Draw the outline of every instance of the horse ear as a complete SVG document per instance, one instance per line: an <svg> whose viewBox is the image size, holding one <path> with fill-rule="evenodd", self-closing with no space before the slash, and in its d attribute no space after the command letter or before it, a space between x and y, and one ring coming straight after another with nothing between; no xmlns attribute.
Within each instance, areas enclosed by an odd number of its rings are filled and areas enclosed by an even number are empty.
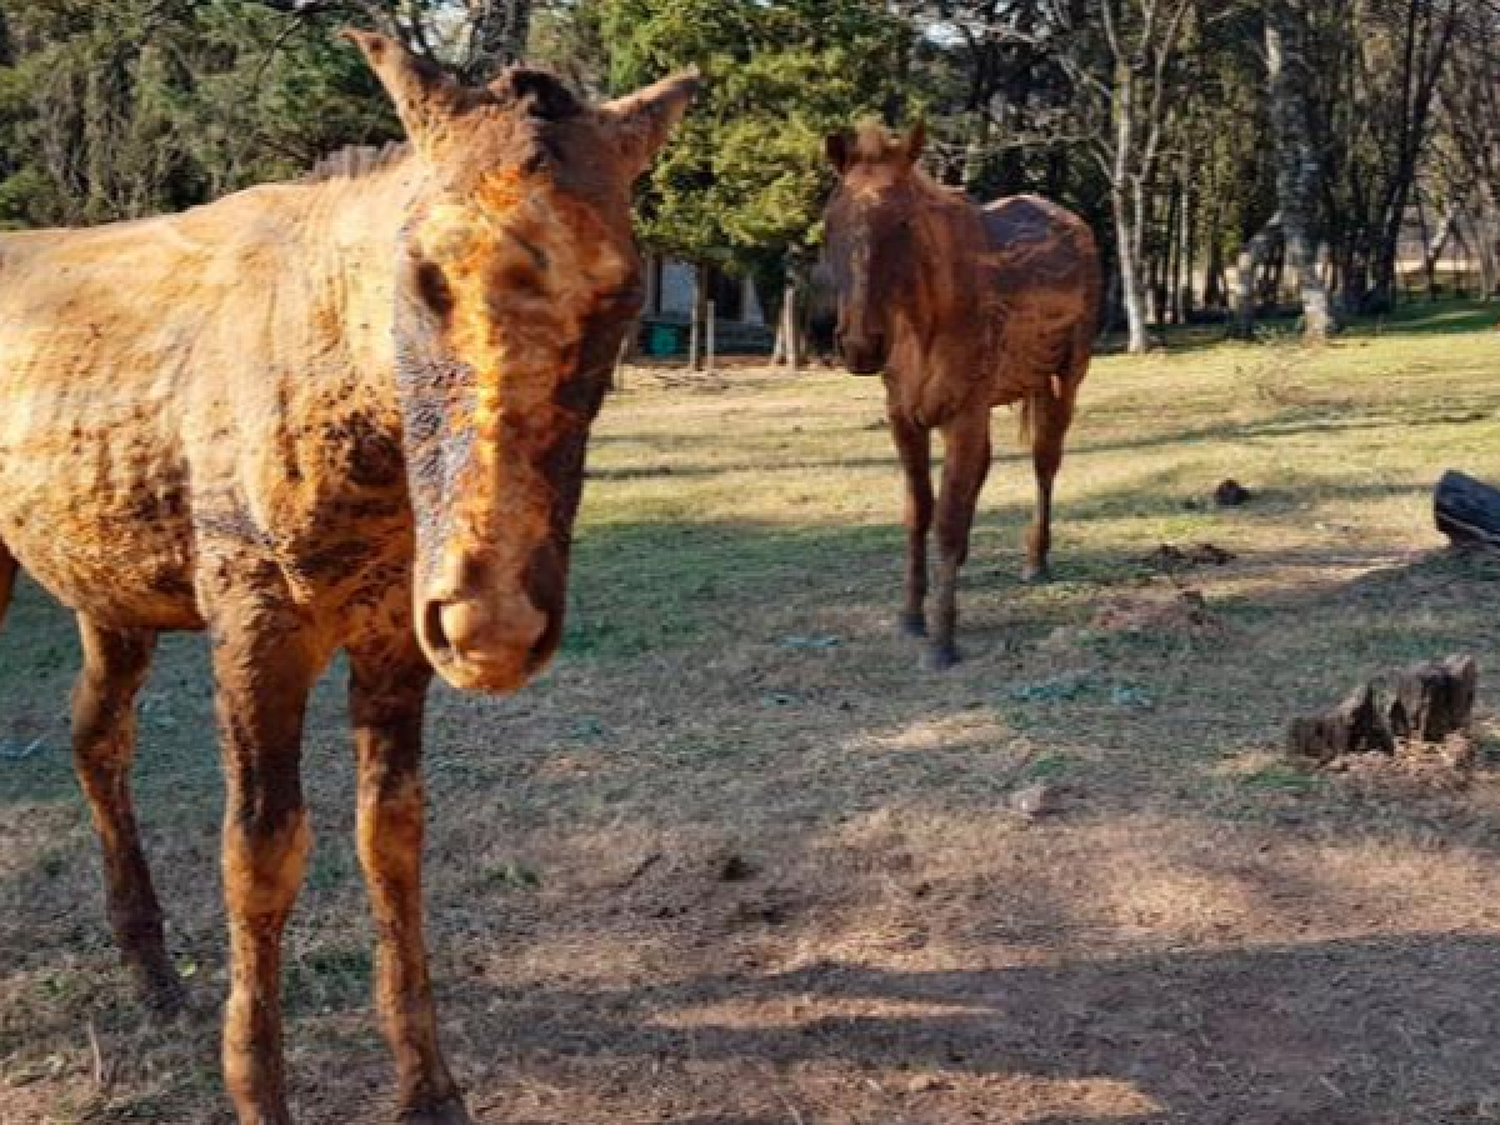
<svg viewBox="0 0 1500 1125"><path fill-rule="evenodd" d="M825 155L829 162L841 176L848 165L850 153L850 138L846 131L840 131L828 135L825 139L824 146Z"/></svg>
<svg viewBox="0 0 1500 1125"><path fill-rule="evenodd" d="M341 34L357 46L389 95L410 138L422 149L426 150L432 137L444 121L456 115L465 108L468 98L467 92L436 65L413 55L397 42L380 34L349 29Z"/></svg>
<svg viewBox="0 0 1500 1125"><path fill-rule="evenodd" d="M919 118L910 129L904 143L904 149L907 162L914 167L917 163L923 152L926 142L926 127L925 120Z"/></svg>
<svg viewBox="0 0 1500 1125"><path fill-rule="evenodd" d="M601 114L615 125L615 138L632 180L644 172L657 152L663 147L704 83L700 73L694 68L662 80L635 93L607 103L600 107Z"/></svg>

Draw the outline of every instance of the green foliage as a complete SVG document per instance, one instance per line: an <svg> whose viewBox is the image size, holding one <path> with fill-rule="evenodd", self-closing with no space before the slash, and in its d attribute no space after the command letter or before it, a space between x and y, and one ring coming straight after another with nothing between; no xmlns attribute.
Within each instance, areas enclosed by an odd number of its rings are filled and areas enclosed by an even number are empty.
<svg viewBox="0 0 1500 1125"><path fill-rule="evenodd" d="M331 20L289 17L237 0L128 0L103 6L69 0L0 0L0 224L11 226L93 223L183 208L247 184L303 172L322 154L349 143L374 141L396 136L395 121L356 52L335 38Z"/></svg>
<svg viewBox="0 0 1500 1125"><path fill-rule="evenodd" d="M819 240L818 219L829 182L822 154L824 136L863 116L878 115L904 101L908 92L903 62L910 50L909 27L879 6L855 0L778 0L599 0L600 26L609 49L608 85L620 92L694 63L711 77L709 88L651 174L642 207L643 234L654 247L697 261L759 271L772 269L789 250L809 247Z"/></svg>

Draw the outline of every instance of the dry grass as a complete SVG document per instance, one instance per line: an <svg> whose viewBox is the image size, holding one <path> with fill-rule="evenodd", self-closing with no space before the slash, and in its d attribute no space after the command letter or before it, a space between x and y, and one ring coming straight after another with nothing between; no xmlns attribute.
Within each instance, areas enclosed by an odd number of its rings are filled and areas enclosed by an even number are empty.
<svg viewBox="0 0 1500 1125"><path fill-rule="evenodd" d="M922 674L889 623L899 595L898 482L875 381L738 371L709 383L638 371L600 423L581 528L567 651L543 683L509 701L436 696L430 730L430 916L446 1040L481 1121L537 1125L897 1125L901 1123L1403 1123L1500 1121L1500 801L1483 720L1480 767L1471 785L1393 785L1296 773L1273 753L1286 717L1330 702L1375 670L1464 650L1491 672L1500 654L1500 565L1445 554L1429 523L1430 487L1448 465L1500 480L1500 374L1494 337L1447 309L1382 335L1360 331L1318 355L1279 343L1213 347L1186 337L1172 355L1098 362L1061 480L1056 583L1027 589L1015 582L1031 487L1025 459L1006 442L985 497L963 604L966 663L941 678ZM0 1122L224 1122L212 1012L225 980L215 853L219 796L200 641L173 639L147 692L139 798L176 948L207 1014L154 1029L132 1004L106 934L89 820L70 778L62 720L74 652L63 617L28 586L0 644L0 745L42 749L0 768ZM290 938L288 992L297 1119L310 1125L382 1120L391 1079L368 1007L369 933L350 837L352 788L337 671L317 699L306 763L320 846ZM1009 810L1008 794L1041 780L1064 795L1057 814L1029 820ZM1157 548L1209 542L1235 555L1224 565L1154 566ZM1204 501L1230 475L1255 492L1249 507L1223 511Z"/></svg>

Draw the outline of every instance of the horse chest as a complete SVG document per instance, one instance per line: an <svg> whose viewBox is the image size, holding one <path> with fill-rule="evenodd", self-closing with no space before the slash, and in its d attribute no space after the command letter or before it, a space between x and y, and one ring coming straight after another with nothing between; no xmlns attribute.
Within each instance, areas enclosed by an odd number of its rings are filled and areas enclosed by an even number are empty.
<svg viewBox="0 0 1500 1125"><path fill-rule="evenodd" d="M222 451L216 441L205 442L203 479L216 482L195 496L195 533L205 549L269 564L280 572L297 600L339 617L344 606L369 600L375 589L406 579L412 552L412 517L400 440L380 411L352 404L342 409L290 410L265 414L238 445Z"/></svg>

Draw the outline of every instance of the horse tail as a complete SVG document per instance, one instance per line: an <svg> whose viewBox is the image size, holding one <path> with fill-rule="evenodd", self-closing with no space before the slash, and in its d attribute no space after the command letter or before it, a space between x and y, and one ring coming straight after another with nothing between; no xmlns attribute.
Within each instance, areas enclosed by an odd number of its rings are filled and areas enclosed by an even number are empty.
<svg viewBox="0 0 1500 1125"><path fill-rule="evenodd" d="M3 542L0 542L0 626L3 624L14 586L14 581L20 566L6 548Z"/></svg>
<svg viewBox="0 0 1500 1125"><path fill-rule="evenodd" d="M1042 395L1038 392L1027 395L1021 400L1017 418L1017 431L1018 441L1024 445L1030 445L1035 423L1035 416L1040 404L1036 401Z"/></svg>

